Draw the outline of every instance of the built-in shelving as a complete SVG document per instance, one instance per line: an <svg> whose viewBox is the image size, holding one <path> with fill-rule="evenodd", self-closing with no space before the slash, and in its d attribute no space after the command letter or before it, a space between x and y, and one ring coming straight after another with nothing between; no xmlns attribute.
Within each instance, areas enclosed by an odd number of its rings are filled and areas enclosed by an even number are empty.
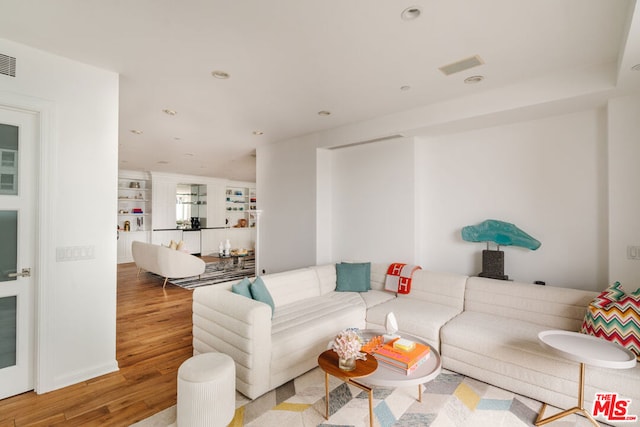
<svg viewBox="0 0 640 427"><path fill-rule="evenodd" d="M120 177L118 181L118 230L123 231L146 231L151 230L151 189L150 180L146 179L138 179L126 177Z"/></svg>
<svg viewBox="0 0 640 427"><path fill-rule="evenodd" d="M117 203L118 207L117 220L117 242L118 263L132 262L131 243L135 241L150 242L152 226L152 214L151 210L152 188L150 178L145 173L134 171L120 171L118 182L118 198Z"/></svg>
<svg viewBox="0 0 640 427"><path fill-rule="evenodd" d="M227 186L226 191L226 199L225 203L226 215L226 221L229 227L240 228L254 228L256 225L256 213L257 201L255 188L235 186Z"/></svg>

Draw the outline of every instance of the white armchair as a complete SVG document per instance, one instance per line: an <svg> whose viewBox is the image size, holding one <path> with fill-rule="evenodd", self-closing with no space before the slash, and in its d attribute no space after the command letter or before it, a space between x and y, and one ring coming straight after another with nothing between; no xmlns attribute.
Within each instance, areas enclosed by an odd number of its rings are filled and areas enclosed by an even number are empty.
<svg viewBox="0 0 640 427"><path fill-rule="evenodd" d="M142 269L159 275L165 278L163 285L164 288L169 278L179 278L195 276L202 274L205 270L205 263L202 259L184 252L159 245L136 241L132 242L132 253L134 261L138 268L138 274Z"/></svg>

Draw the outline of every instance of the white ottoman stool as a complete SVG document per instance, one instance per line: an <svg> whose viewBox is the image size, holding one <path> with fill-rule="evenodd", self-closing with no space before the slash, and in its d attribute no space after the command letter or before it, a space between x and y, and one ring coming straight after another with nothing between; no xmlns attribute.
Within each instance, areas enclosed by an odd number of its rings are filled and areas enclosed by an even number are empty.
<svg viewBox="0 0 640 427"><path fill-rule="evenodd" d="M177 402L177 416L176 423L178 427L215 426L226 427L233 418L235 411L235 367L232 357L222 353L204 353L192 357L185 361L178 369Z"/></svg>

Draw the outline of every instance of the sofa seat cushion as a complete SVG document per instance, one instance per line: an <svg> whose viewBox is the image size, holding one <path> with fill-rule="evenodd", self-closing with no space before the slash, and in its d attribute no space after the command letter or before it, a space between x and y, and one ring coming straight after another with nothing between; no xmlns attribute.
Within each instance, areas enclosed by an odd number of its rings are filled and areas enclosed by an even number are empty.
<svg viewBox="0 0 640 427"><path fill-rule="evenodd" d="M484 313L465 311L443 327L441 334L443 367L527 396L546 402L555 406L566 407L575 405L579 372L578 363L563 358L541 345L538 339L538 333L551 328L530 322ZM640 367L622 370L595 368L587 365L585 383L585 400L592 401L596 390L601 392L608 391L603 389L614 384L617 392L622 396L634 399L640 398Z"/></svg>
<svg viewBox="0 0 640 427"><path fill-rule="evenodd" d="M422 301L417 302L409 298L396 298L387 302L374 306L367 310L367 327L384 329L386 317L389 312L393 312L397 320L400 333L407 333L424 339L435 348L439 350L440 344L440 330L442 326L459 313L458 309L449 306Z"/></svg>
<svg viewBox="0 0 640 427"><path fill-rule="evenodd" d="M369 292L358 293L360 292L341 292L335 291L325 295L325 297L330 299L335 302L357 306L363 309L366 309L366 305L363 297Z"/></svg>
<svg viewBox="0 0 640 427"><path fill-rule="evenodd" d="M272 377L277 376L292 369L302 369L296 376L317 365L317 356L326 349L329 341L333 339L338 332L346 328L353 327L364 328L365 306L358 293L340 293L344 297L333 295L339 293L335 292L330 294L298 301L293 304L277 307L272 320L272 348L271 363ZM300 366L296 366L301 360L305 362Z"/></svg>
<svg viewBox="0 0 640 427"><path fill-rule="evenodd" d="M368 309L374 307L378 305L395 299L396 297L395 295L388 292L376 290L369 290L371 291L360 293L360 294L367 308Z"/></svg>
<svg viewBox="0 0 640 427"><path fill-rule="evenodd" d="M472 349L480 353L486 353L491 352L492 356L499 360L510 361L514 353L523 357L522 363L529 364L532 360L526 360L528 354L535 358L542 354L550 353L542 347L537 338L538 333L551 328L517 319L482 313L465 311L442 328L442 340L448 344L462 348Z"/></svg>

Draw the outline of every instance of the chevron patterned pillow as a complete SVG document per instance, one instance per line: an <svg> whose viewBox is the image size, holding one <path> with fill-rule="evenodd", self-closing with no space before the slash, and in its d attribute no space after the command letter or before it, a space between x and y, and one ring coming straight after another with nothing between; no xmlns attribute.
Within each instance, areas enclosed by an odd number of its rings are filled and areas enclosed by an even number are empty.
<svg viewBox="0 0 640 427"><path fill-rule="evenodd" d="M633 293L625 292L620 283L616 282L593 300L588 307L580 332L602 338L620 344L634 353L640 360L640 287Z"/></svg>

